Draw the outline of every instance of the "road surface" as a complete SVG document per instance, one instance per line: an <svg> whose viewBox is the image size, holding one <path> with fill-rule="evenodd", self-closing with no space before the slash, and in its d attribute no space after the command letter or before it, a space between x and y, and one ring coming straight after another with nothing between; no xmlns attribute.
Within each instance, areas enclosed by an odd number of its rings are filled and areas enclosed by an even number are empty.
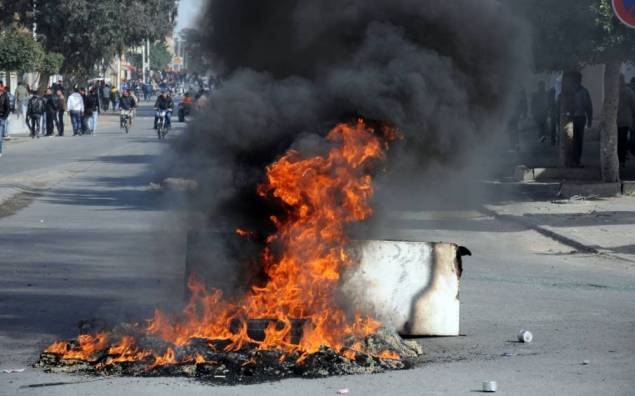
<svg viewBox="0 0 635 396"><path fill-rule="evenodd" d="M150 316L155 306L175 307L181 301L184 252L183 212L174 197L149 187L166 176L161 165L170 142L158 142L151 127L151 111L143 110L128 136L122 134L113 122L102 121L103 129L91 137L68 137L9 143L0 162L0 186L7 187L18 178L64 169L51 185L17 196L18 203L0 213L0 369L27 368L23 373L0 374L0 395L244 395L332 395L342 388L349 388L351 395L469 395L481 389L481 381L497 380L500 395L632 395L635 387L635 263L611 256L572 254L571 249L516 222L507 222L479 211L437 212L415 206L390 212L387 220L373 228L373 237L456 242L468 247L474 255L465 259L461 290L461 337L420 339L425 352L425 362L411 370L380 374L313 379L293 379L247 386L211 386L183 378L106 378L47 374L31 367L42 348L55 339L75 336L79 320L96 319L135 321ZM520 328L534 332L534 343L520 344L514 341Z"/></svg>

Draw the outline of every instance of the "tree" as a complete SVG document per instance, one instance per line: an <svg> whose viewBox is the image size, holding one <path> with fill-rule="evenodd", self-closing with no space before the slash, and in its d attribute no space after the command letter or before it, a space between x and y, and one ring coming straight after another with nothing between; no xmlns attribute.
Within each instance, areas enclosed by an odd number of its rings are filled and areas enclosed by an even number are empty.
<svg viewBox="0 0 635 396"><path fill-rule="evenodd" d="M4 30L3 27L13 28L16 23L27 20L32 16L33 4L32 0L0 0L0 22L0 31Z"/></svg>
<svg viewBox="0 0 635 396"><path fill-rule="evenodd" d="M172 31L177 3L173 0L146 0L142 2L133 0L102 0L98 1L84 0L59 0L42 2L37 13L38 32L43 38L44 47L49 51L60 53L65 57L61 70L66 76L66 80L72 83L85 82L95 70L96 65L103 60L108 60L117 54L123 54L127 47L140 45L146 38L154 41L161 40Z"/></svg>
<svg viewBox="0 0 635 396"><path fill-rule="evenodd" d="M152 70L157 71L161 71L167 68L171 61L172 57L166 46L164 42L159 42L152 45L150 49L150 63Z"/></svg>
<svg viewBox="0 0 635 396"><path fill-rule="evenodd" d="M62 54L57 53L53 52L45 53L42 58L41 62L37 70L40 74L38 88L38 92L43 92L47 87L50 76L59 73L64 62L64 58Z"/></svg>
<svg viewBox="0 0 635 396"><path fill-rule="evenodd" d="M0 70L27 72L37 70L41 63L44 56L43 50L40 44L34 40L29 33L14 31L9 31L0 36Z"/></svg>
<svg viewBox="0 0 635 396"><path fill-rule="evenodd" d="M185 56L187 60L187 67L190 72L204 73L209 69L210 65L209 59L207 56L208 52L205 48L205 39L203 34L197 29L187 28L180 31L180 36L183 41Z"/></svg>
<svg viewBox="0 0 635 396"><path fill-rule="evenodd" d="M536 0L529 2L522 0L512 0L508 2L518 11L519 15L526 16L533 27L534 35L534 50L537 69L552 71L572 71L591 64L604 64L605 100L603 106L603 119L600 124L601 142L600 158L603 182L619 182L619 167L617 155L617 131L616 122L619 97L619 73L621 64L632 59L635 48L635 33L620 23L614 14L610 0ZM571 120L561 116L561 166L571 166L571 148L569 144L572 128ZM568 107L573 100L572 91L567 89L567 82L563 80L563 91L561 99L562 110Z"/></svg>

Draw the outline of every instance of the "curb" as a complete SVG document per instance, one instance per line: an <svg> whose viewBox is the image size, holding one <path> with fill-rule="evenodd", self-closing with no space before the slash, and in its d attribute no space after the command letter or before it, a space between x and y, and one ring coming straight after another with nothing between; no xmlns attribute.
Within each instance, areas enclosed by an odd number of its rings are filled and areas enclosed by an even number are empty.
<svg viewBox="0 0 635 396"><path fill-rule="evenodd" d="M535 231L542 235L568 247L573 249L579 253L599 255L631 263L635 263L635 260L620 255L595 248L546 228L535 224L530 221L526 220L519 216L503 215L493 210L483 206L480 210L482 213L500 220L518 224Z"/></svg>

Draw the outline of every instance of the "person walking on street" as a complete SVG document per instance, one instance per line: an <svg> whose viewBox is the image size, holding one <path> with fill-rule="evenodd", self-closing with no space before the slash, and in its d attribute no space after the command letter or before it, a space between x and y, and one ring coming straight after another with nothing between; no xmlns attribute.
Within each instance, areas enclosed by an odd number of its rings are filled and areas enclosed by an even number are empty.
<svg viewBox="0 0 635 396"><path fill-rule="evenodd" d="M56 115L56 121L58 132L58 136L64 136L64 116L66 108L66 100L62 91L58 90L55 96L55 108L57 112Z"/></svg>
<svg viewBox="0 0 635 396"><path fill-rule="evenodd" d="M16 103L16 107L18 118L22 118L26 125L26 115L28 100L29 95L24 83L20 82L17 87L15 91Z"/></svg>
<svg viewBox="0 0 635 396"><path fill-rule="evenodd" d="M537 127L538 139L542 142L546 141L548 129L547 121L548 115L548 99L544 81L539 81L536 92L532 93L531 106L531 112Z"/></svg>
<svg viewBox="0 0 635 396"><path fill-rule="evenodd" d="M41 121L43 116L45 112L45 102L43 98L38 95L36 91L33 91L31 96L28 102L27 109L27 113L28 125L30 130L30 134L31 138L39 138L41 131Z"/></svg>
<svg viewBox="0 0 635 396"><path fill-rule="evenodd" d="M10 107L9 98L7 92L5 91L3 81L0 81L0 157L2 156L3 150L3 145L4 139L1 133L4 131L8 118L10 114Z"/></svg>
<svg viewBox="0 0 635 396"><path fill-rule="evenodd" d="M574 88L573 128L573 156L574 164L579 167L581 166L581 159L583 151L584 133L586 127L591 128L593 120L593 108L591 98L589 92L582 84L582 74L576 71L573 76Z"/></svg>
<svg viewBox="0 0 635 396"><path fill-rule="evenodd" d="M54 102L54 98L51 88L47 89L43 98L45 106L46 122L46 135L44 136L50 137L54 135L55 124L57 117L57 113Z"/></svg>
<svg viewBox="0 0 635 396"><path fill-rule="evenodd" d="M73 136L76 136L80 134L82 126L81 120L83 115L84 109L84 104L83 99L80 93L78 88L74 88L73 92L68 98L66 107L71 119L73 131Z"/></svg>
<svg viewBox="0 0 635 396"><path fill-rule="evenodd" d="M100 88L100 93L102 100L102 110L104 111L108 111L110 99L110 87L102 81Z"/></svg>
<svg viewBox="0 0 635 396"><path fill-rule="evenodd" d="M89 97L87 93L85 88L81 87L80 92L83 101L84 109L81 119L81 133L82 135L90 133L88 122L90 117L92 117L92 109L89 102Z"/></svg>
<svg viewBox="0 0 635 396"><path fill-rule="evenodd" d="M630 129L634 127L635 119L635 94L627 84L626 84L624 75L620 75L620 87L618 111L617 121L618 133L618 156L621 168L625 167L625 162L629 144L628 135Z"/></svg>
<svg viewBox="0 0 635 396"><path fill-rule="evenodd" d="M99 98L97 93L95 87L91 87L88 94L87 94L85 110L87 114L88 120L88 129L91 134L95 132L97 124L98 116L100 113Z"/></svg>
<svg viewBox="0 0 635 396"><path fill-rule="evenodd" d="M112 105L112 109L113 113L117 111L119 104L120 95L118 89L114 86L113 86L110 93L110 101Z"/></svg>

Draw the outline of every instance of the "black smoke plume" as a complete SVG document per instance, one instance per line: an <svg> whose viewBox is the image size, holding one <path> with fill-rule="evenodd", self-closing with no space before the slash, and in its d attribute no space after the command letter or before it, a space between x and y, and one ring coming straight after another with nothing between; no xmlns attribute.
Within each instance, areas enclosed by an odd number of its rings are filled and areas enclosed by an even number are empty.
<svg viewBox="0 0 635 396"><path fill-rule="evenodd" d="M208 108L189 128L179 147L181 165L192 171L203 187L194 206L208 215L210 223L230 230L238 226L264 231L269 223L266 217L272 209L255 196L255 185L262 181L265 167L293 145L319 150L319 137L337 123L359 117L386 122L399 129L406 137L391 150L391 167L403 176L420 172L432 163L453 167L465 150L484 140L503 123L509 92L518 84L527 63L525 35L521 25L497 0L282 0L268 1L246 0L211 0L200 24L207 41L206 45L217 72L225 76L224 86L211 94Z"/></svg>

